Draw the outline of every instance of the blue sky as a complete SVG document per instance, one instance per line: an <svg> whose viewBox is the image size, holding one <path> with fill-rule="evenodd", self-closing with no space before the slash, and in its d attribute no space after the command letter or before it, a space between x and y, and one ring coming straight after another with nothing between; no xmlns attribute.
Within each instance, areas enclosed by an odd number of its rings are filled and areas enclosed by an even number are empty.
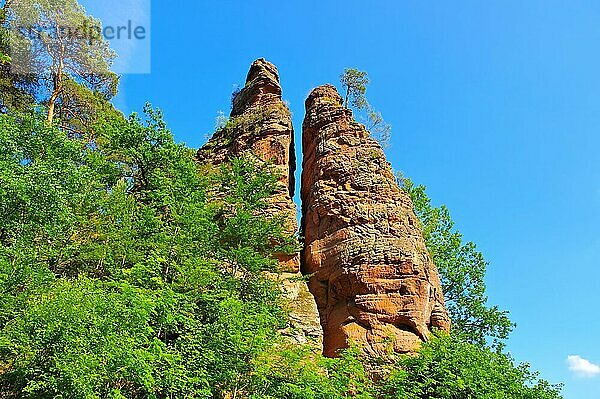
<svg viewBox="0 0 600 399"><path fill-rule="evenodd" d="M229 96L235 84L243 84L250 62L262 56L279 66L285 98L290 102L299 139L305 98L311 88L327 82L337 83L339 73L347 66L368 70L372 83L367 96L394 127L391 148L386 152L394 167L428 187L435 204L447 204L466 239L476 242L491 263L488 281L491 302L510 310L518 326L507 347L519 361L527 361L552 382L564 382L566 399L598 399L600 391L600 348L598 344L600 291L600 164L597 152L600 146L600 3L594 1L514 0L441 2L435 1L235 1L189 1L153 2L151 12L151 74L124 75L116 105L126 112L139 111L147 100L164 110L165 116L177 139L197 148L205 142L219 110L229 111ZM115 14L106 4L122 7L128 1L84 2L101 17ZM569 371L568 355L572 366L581 372Z"/></svg>

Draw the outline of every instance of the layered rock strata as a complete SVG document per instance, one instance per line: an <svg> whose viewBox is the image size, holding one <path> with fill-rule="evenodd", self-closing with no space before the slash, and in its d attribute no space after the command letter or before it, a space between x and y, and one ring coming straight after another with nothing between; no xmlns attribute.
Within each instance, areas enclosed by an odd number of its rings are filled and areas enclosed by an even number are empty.
<svg viewBox="0 0 600 399"><path fill-rule="evenodd" d="M282 99L282 90L277 69L274 65L262 58L252 63L244 88L235 94L232 100L232 111L227 124L215 132L213 136L198 152L196 158L199 163L217 166L227 162L231 159L246 156L252 157L258 162L268 162L279 179L277 190L269 200L268 215L285 215L286 226L290 235L296 234L298 229L296 205L293 201L295 186L294 174L296 167L293 126L290 112ZM299 279L300 258L298 254L291 255L282 253L277 255L283 274L273 278L281 278L285 296L289 299L291 327L285 331L298 342L305 342L310 339L320 340L321 331L315 302L309 292L305 282Z"/></svg>
<svg viewBox="0 0 600 399"><path fill-rule="evenodd" d="M282 100L282 91L276 66L263 59L259 59L253 63L248 74L245 86L233 98L232 112L226 125L218 130L208 142L197 152L197 160L201 163L221 164L233 158L251 154L260 162L268 162L272 165L273 171L279 178L277 191L269 200L270 206L268 212L273 215L285 213L287 228L291 234L295 234L298 228L296 207L292 199L294 195L295 185L294 175L296 167L293 129L290 111ZM283 270L293 272L299 272L299 255L277 254Z"/></svg>
<svg viewBox="0 0 600 399"><path fill-rule="evenodd" d="M409 197L397 184L390 166L380 146L363 126L355 121L351 111L342 107L342 99L333 86L325 85L313 90L306 102L306 115L303 126L302 218L302 234L305 238L305 247L302 254L302 272L310 276L309 287L316 300L324 333L324 355L336 356L339 350L354 342L364 349L366 354L381 355L390 350L402 353L412 353L422 341L426 341L433 328L449 331L450 322L445 306L439 275L426 248L420 226Z"/></svg>

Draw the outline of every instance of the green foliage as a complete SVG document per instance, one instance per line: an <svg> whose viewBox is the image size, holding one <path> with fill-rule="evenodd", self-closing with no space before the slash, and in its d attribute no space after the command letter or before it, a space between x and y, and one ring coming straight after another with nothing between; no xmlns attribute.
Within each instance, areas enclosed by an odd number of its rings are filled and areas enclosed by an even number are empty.
<svg viewBox="0 0 600 399"><path fill-rule="evenodd" d="M546 381L540 380L537 373L532 372L527 364L516 365L509 355L468 343L445 334L439 334L423 345L416 356L402 356L396 361L366 358L357 347L352 347L336 359L325 359L301 347L277 348L276 352L266 354L258 359L256 370L248 384L249 398L285 399L313 399L346 398L383 399L560 399L561 386L552 386Z"/></svg>
<svg viewBox="0 0 600 399"><path fill-rule="evenodd" d="M33 96L34 88L38 81L36 77L32 75L17 75L11 72L10 42L8 24L8 11L12 1L0 1L1 7L0 10L0 112L5 113L10 109L23 110L29 108L33 103Z"/></svg>
<svg viewBox="0 0 600 399"><path fill-rule="evenodd" d="M133 394L148 397L169 377L168 373L178 373L182 367L180 355L162 340L160 328L175 328L177 320L169 320L173 307L181 303L173 292L146 290L123 283L107 283L83 277L75 280L59 279L52 283L38 289L35 295L24 295L20 299L27 310L3 328L0 356L11 361L7 372L0 379L3 393L20 392L28 397L54 397L62 395L72 397L114 397L118 394Z"/></svg>
<svg viewBox="0 0 600 399"><path fill-rule="evenodd" d="M105 79L105 83L98 86L93 90L86 85L68 77L64 79L62 91L57 103L57 115L60 121L60 127L71 135L93 136L96 125L103 120L111 120L125 117L108 101L117 93L118 78L114 76L106 77L95 77L96 82ZM104 94L97 89L105 90Z"/></svg>
<svg viewBox="0 0 600 399"><path fill-rule="evenodd" d="M560 386L552 386L544 380L538 380L538 373L531 372L527 364L515 365L513 360L508 356L490 349L467 343L442 334L422 346L418 356L403 358L380 388L383 398L415 399L560 399Z"/></svg>
<svg viewBox="0 0 600 399"><path fill-rule="evenodd" d="M489 307L487 303L485 276L488 264L473 242L465 243L460 232L456 231L448 209L444 206L436 208L431 205L431 201L427 196L425 186L416 186L408 179L400 177L399 181L412 198L416 213L422 224L423 232L427 247L440 273L447 307L452 319L453 334L469 342L484 345L491 339L498 345L502 340L506 339L515 325L508 319L508 312L501 310L496 306Z"/></svg>
<svg viewBox="0 0 600 399"><path fill-rule="evenodd" d="M236 390L254 371L253 359L279 341L277 330L286 324L277 287L261 273L274 268L273 243L294 247L292 238L285 236L280 221L262 216L265 200L277 178L246 160L234 161L232 166L205 176L199 174L191 149L174 142L159 113L147 106L146 117L116 118L97 123L97 140L68 137L64 131L48 126L41 114L0 115L0 349L0 389L6 397L140 398L165 397L221 397Z"/></svg>
<svg viewBox="0 0 600 399"><path fill-rule="evenodd" d="M347 109L351 103L355 110L362 113L361 118L373 137L380 143L383 148L388 148L391 137L391 132L392 128L390 124L385 122L381 113L377 111L372 107L367 99L366 94L367 88L370 83L367 73L354 68L347 68L340 76L340 81L345 92L344 107Z"/></svg>
<svg viewBox="0 0 600 399"><path fill-rule="evenodd" d="M86 14L85 8L75 0L21 0L10 5L8 11L15 41L19 38L28 45L18 49L25 51L30 50L37 61L37 66L41 68L46 67L54 73L59 72L54 69L61 67L57 64L62 62L66 71L73 77L77 76L84 77L92 73L97 74L108 74L111 62L115 55L109 48L107 43L100 34L96 34L101 26L100 21ZM81 30L87 28L85 32Z"/></svg>
<svg viewBox="0 0 600 399"><path fill-rule="evenodd" d="M73 102L73 97L81 91L74 91L73 85L69 85L70 80L74 81L95 93L99 93L109 99L116 93L118 78L110 69L115 55L101 34L101 22L86 14L85 9L75 0L21 0L17 2L4 4L11 35L11 48L13 55L13 63L11 72L20 75L33 75L32 92L47 105L47 121L54 122L57 104L62 107L63 119L68 111L73 114L78 110L77 106L69 107Z"/></svg>
<svg viewBox="0 0 600 399"><path fill-rule="evenodd" d="M203 151L208 151L212 148L217 147L224 147L230 145L234 139L236 135L243 131L246 134L258 133L261 122L269 118L287 118L290 111L284 103L277 103L258 107L250 112L239 115L228 117L221 111L218 112L215 122L215 132L207 143L203 147Z"/></svg>
<svg viewBox="0 0 600 399"><path fill-rule="evenodd" d="M364 109L368 104L366 97L367 86L369 85L370 81L366 72L353 68L347 68L340 76L340 81L345 91L344 107L348 108L350 102L356 109Z"/></svg>
<svg viewBox="0 0 600 399"><path fill-rule="evenodd" d="M276 399L314 399L347 398L374 399L376 383L372 379L366 367L367 359L362 356L359 349L354 347L342 353L341 357L337 359L326 359L314 353L308 348L299 346L294 347L278 348L274 351L266 354L258 359L256 372L252 377L249 390L251 398Z"/></svg>

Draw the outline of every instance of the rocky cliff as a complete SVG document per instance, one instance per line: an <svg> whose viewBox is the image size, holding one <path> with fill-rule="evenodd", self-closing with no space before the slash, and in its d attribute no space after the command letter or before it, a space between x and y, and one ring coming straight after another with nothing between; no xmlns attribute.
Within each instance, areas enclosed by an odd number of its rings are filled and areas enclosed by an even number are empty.
<svg viewBox="0 0 600 399"><path fill-rule="evenodd" d="M324 355L334 357L339 349L347 347L349 340L359 344L369 354L382 354L389 350L405 353L414 351L419 343L426 340L432 328L449 331L450 323L446 310L438 272L429 255L409 196L399 188L381 147L369 135L364 126L355 121L350 110L343 108L341 98L333 86L327 85L315 89L306 101L306 115L303 126L302 218L302 234L305 238L305 248L302 254L302 272L311 276L309 286L317 302L324 334Z"/></svg>
<svg viewBox="0 0 600 399"><path fill-rule="evenodd" d="M196 158L199 163L217 165L227 163L229 159L246 155L255 158L257 162L269 162L274 172L279 178L277 190L270 199L268 213L272 215L285 215L288 230L290 235L296 234L298 229L296 206L293 200L295 185L294 175L296 167L293 129L290 111L283 101L278 71L274 65L262 58L253 63L247 76L246 84L234 97L231 115L226 125L215 132L211 139L198 151ZM305 282L299 279L300 260L299 255L277 254L281 271L281 281L285 296L289 299L291 327L285 332L297 341L304 342L312 338L318 340L322 336L315 302L308 290Z"/></svg>
<svg viewBox="0 0 600 399"><path fill-rule="evenodd" d="M285 214L288 229L292 235L298 230L296 207L292 199L294 195L295 185L294 175L296 167L294 143L294 134L290 111L283 101L278 72L274 65L263 59L259 59L253 63L248 74L245 86L234 97L232 110L228 123L216 132L206 145L197 152L197 160L202 163L208 162L217 166L231 158L249 154L255 156L258 161L272 163L273 172L280 177L278 190L270 201L272 214ZM299 255L278 254L283 270L299 272Z"/></svg>

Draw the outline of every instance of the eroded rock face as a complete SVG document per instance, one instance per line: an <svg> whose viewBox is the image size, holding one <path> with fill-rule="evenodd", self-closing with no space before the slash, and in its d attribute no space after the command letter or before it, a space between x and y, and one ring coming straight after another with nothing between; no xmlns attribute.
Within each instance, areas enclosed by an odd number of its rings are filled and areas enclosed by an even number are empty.
<svg viewBox="0 0 600 399"><path fill-rule="evenodd" d="M287 226L290 234L295 234L298 228L296 207L292 199L294 195L295 185L294 175L296 167L294 143L294 134L290 111L283 101L278 72L274 65L263 59L259 59L252 64L245 86L233 99L233 107L229 121L225 127L218 130L208 142L197 152L197 160L201 163L219 165L235 157L251 154L260 162L272 162L274 173L280 176L277 192L270 200L269 213L274 214L285 214ZM278 254L283 271L299 272L299 255Z"/></svg>
<svg viewBox="0 0 600 399"><path fill-rule="evenodd" d="M233 107L228 125L217 131L204 147L198 151L196 158L199 163L217 165L227 163L229 159L249 155L254 156L257 162L269 162L274 168L273 172L280 177L277 191L269 200L270 206L267 212L273 215L286 214L287 229L290 235L296 234L298 228L296 207L293 200L295 185L294 175L296 167L294 136L290 111L283 101L278 72L274 65L263 59L259 59L252 64L245 86L233 99ZM280 281L290 312L289 326L281 332L294 342L314 344L320 346L322 334L317 308L314 300L300 274L300 255L277 254L282 273L271 275L273 279Z"/></svg>
<svg viewBox="0 0 600 399"><path fill-rule="evenodd" d="M349 341L357 342L369 354L384 354L389 348L401 353L412 353L420 342L427 340L432 328L449 331L450 321L446 311L438 272L429 255L409 196L400 189L382 150L378 143L370 137L364 126L354 120L351 111L343 108L341 98L333 86L327 85L315 89L306 101L307 114L303 124L302 221L302 233L305 238L305 248L302 254L302 272L311 276L309 287L317 302L324 334L324 355L335 356L338 350L348 346Z"/></svg>

